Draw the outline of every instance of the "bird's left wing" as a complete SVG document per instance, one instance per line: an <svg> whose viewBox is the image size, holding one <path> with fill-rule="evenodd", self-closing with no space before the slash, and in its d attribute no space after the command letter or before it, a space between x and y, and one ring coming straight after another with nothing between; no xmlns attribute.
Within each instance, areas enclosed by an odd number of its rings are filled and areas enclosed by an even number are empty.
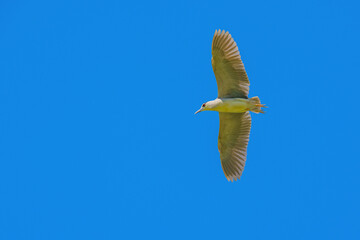
<svg viewBox="0 0 360 240"><path fill-rule="evenodd" d="M246 158L247 152L247 148L249 137L251 125L251 119L249 111L244 113L219 113L220 121L220 125L218 141L218 148L220 153L220 157L223 170L227 179L232 181L240 178L244 169Z"/></svg>
<svg viewBox="0 0 360 240"><path fill-rule="evenodd" d="M212 65L214 73L216 78L218 89L218 97L221 98L232 97L236 97L247 98L249 90L250 83L239 53L238 48L235 42L229 33L224 31L219 30L214 33L212 45Z"/></svg>

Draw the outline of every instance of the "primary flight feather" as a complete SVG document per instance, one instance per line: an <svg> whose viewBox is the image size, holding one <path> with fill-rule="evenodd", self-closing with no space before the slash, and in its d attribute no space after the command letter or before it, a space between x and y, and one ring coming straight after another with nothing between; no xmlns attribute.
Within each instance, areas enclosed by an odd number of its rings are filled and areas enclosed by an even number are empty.
<svg viewBox="0 0 360 240"><path fill-rule="evenodd" d="M204 103L200 109L195 114L202 111L215 111L219 112L220 124L218 143L222 168L226 177L230 181L235 181L240 178L245 166L247 148L251 125L251 119L249 111L257 113L264 113L260 107L266 107L260 103L259 97L248 98L249 87L250 83L239 53L237 45L229 33L221 30L216 30L212 42L212 66L216 78L218 89L218 96L215 100Z"/></svg>

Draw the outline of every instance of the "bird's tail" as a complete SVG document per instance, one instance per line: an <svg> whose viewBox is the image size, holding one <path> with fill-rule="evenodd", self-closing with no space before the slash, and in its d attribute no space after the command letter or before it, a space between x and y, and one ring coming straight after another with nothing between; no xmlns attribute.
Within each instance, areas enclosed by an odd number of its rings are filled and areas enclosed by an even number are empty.
<svg viewBox="0 0 360 240"><path fill-rule="evenodd" d="M256 96L249 99L249 100L251 104L250 112L251 111L257 113L266 113L260 108L262 107L266 108L267 107L263 104L261 104L259 97Z"/></svg>

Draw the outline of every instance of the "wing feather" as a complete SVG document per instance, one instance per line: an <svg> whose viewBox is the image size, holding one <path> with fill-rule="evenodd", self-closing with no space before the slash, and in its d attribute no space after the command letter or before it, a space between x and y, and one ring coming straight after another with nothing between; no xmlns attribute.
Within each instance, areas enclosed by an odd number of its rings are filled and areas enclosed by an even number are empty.
<svg viewBox="0 0 360 240"><path fill-rule="evenodd" d="M238 97L247 98L250 84L235 41L233 39L229 33L221 30L216 30L213 38L212 47L212 64L214 73L217 81L218 89L218 98L233 97Z"/></svg>
<svg viewBox="0 0 360 240"><path fill-rule="evenodd" d="M222 167L226 178L230 181L235 181L240 178L244 169L245 165L246 158L247 148L251 126L251 119L249 111L244 113L219 113L220 121L220 128L219 132L218 145Z"/></svg>

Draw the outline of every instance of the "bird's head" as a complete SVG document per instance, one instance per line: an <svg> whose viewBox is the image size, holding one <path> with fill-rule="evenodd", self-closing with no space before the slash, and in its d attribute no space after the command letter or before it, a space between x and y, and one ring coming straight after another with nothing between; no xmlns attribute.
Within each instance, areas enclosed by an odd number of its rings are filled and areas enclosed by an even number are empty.
<svg viewBox="0 0 360 240"><path fill-rule="evenodd" d="M196 114L205 110L206 110L206 103L203 103L204 104L200 106L202 107L194 113Z"/></svg>
<svg viewBox="0 0 360 240"><path fill-rule="evenodd" d="M217 111L218 107L222 102L221 100L217 98L217 99L210 101L207 102L202 104L201 108L197 111L194 113L196 114L202 111L207 111L205 110L212 111Z"/></svg>
<svg viewBox="0 0 360 240"><path fill-rule="evenodd" d="M210 101L202 104L200 109L195 112L195 114L196 114L203 111L209 110L211 111L214 107L214 101Z"/></svg>

